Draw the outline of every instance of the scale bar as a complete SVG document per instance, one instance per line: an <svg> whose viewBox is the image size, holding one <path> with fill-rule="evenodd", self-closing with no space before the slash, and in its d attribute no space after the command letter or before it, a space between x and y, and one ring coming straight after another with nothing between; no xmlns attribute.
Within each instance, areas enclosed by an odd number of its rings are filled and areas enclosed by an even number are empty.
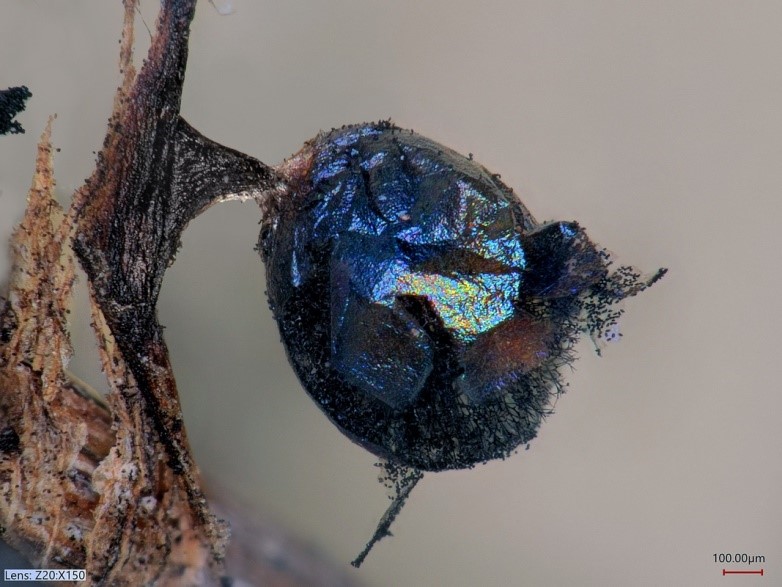
<svg viewBox="0 0 782 587"><path fill-rule="evenodd" d="M755 574L763 576L764 574L764 569L761 568L760 570L730 570L722 569L722 575L724 576L730 574Z"/></svg>

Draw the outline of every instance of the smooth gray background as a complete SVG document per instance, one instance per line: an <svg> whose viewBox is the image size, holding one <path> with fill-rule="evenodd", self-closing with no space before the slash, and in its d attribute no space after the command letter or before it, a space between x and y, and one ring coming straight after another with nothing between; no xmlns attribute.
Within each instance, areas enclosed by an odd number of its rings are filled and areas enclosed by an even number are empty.
<svg viewBox="0 0 782 587"><path fill-rule="evenodd" d="M395 537L382 542L356 575L370 585L714 585L730 565L714 564L713 553L765 555L766 584L782 573L782 482L780 260L782 205L782 2L680 1L673 2L329 0L234 1L235 14L224 16L202 1L194 27L182 114L205 135L271 163L278 162L323 128L386 117L476 158L515 188L538 219L579 219L594 239L618 254L619 260L650 270L665 264L671 272L659 285L627 304L623 340L598 358L584 342L569 388L528 452L469 471L426 475L395 526ZM263 266L254 251L259 215L255 205L231 203L213 209L192 224L159 301L196 456L207 475L262 508L346 564L359 551L387 503L370 455L344 438L309 401L288 366L264 297ZM0 87L26 83L35 95L21 119L28 134L0 138L0 224L3 242L21 216L34 162L34 145L49 113L59 114L54 129L59 196L64 203L90 172L119 79L116 64L122 10L118 0L5 0L0 7ZM73 325L76 373L101 386L82 290ZM156 5L149 1L142 12L152 28ZM7 255L1 254L0 275L7 274ZM149 36L142 24L137 32L144 45Z"/></svg>

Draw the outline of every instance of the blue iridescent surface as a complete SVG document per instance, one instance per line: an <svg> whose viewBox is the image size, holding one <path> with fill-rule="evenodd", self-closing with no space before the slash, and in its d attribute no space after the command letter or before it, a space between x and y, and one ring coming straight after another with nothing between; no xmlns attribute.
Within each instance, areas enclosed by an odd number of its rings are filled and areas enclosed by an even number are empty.
<svg viewBox="0 0 782 587"><path fill-rule="evenodd" d="M314 205L296 231L296 242L334 240L336 244L331 261L332 351L334 366L349 380L397 409L411 402L421 390L433 366L432 342L400 300L405 296L424 296L443 325L463 347L474 341L476 337L511 317L518 297L525 260L512 208L505 194L471 169L456 170L461 162L435 144L410 134L393 135L383 129L364 127L339 137L316 156L312 171ZM295 246L293 279L307 279L308 264L300 259ZM337 217L341 222L323 221Z"/></svg>
<svg viewBox="0 0 782 587"><path fill-rule="evenodd" d="M267 262L268 294L292 363L309 394L345 433L374 452L423 469L457 468L504 455L534 436L551 397L561 387L557 369L570 360L569 350L579 331L584 296L607 275L607 262L574 221L538 225L514 194L482 166L430 140L386 123L350 126L317 137L306 150L306 172L283 205L276 225L264 237L260 246Z"/></svg>

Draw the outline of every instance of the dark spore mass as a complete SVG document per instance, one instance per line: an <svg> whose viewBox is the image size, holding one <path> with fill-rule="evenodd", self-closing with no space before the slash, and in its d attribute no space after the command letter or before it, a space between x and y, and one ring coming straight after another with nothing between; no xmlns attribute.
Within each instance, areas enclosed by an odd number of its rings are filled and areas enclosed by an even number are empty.
<svg viewBox="0 0 782 587"><path fill-rule="evenodd" d="M538 223L509 187L478 163L426 138L386 123L349 126L317 136L299 156L306 160L273 225L264 228L260 248L266 262L268 294L288 355L304 387L325 413L351 439L390 462L419 470L459 469L507 455L534 437L555 396L563 390L560 369L573 360L573 345L582 331L597 339L609 335L621 311L613 304L646 288L651 282L625 266L612 272L609 255L594 244L576 222Z"/></svg>
<svg viewBox="0 0 782 587"><path fill-rule="evenodd" d="M18 87L12 87L5 90L0 90L0 135L9 134L20 134L25 132L21 124L13 119L17 114L25 109L26 105L25 102L33 95L25 85Z"/></svg>

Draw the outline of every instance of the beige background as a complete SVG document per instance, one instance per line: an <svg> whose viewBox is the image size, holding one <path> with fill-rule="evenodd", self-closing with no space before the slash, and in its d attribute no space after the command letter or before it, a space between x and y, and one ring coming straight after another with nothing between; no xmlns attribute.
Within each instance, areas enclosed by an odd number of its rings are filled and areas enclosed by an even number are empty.
<svg viewBox="0 0 782 587"><path fill-rule="evenodd" d="M782 204L782 3L717 1L625 2L594 1L234 0L235 14L224 17L203 1L195 22L182 114L205 135L271 163L281 161L321 128L385 117L477 158L517 190L538 219L577 219L621 260L649 270L665 264L671 272L657 287L627 304L623 341L597 358L585 342L570 387L528 452L469 471L426 476L395 526L395 537L381 543L356 576L370 585L714 585L725 565L714 563L714 552L765 555L766 585L782 581L782 435L780 271ZM344 438L309 401L288 366L264 297L263 267L253 249L258 229L255 205L232 203L215 208L193 223L165 283L160 306L197 457L207 474L277 517L340 561L350 561L371 533L387 502L370 455ZM0 87L26 83L35 95L21 119L29 133L0 139L0 226L3 241L20 217L33 167L34 145L49 113L55 113L56 173L63 202L88 174L102 139L114 89L121 10L119 0L4 0L0 8ZM99 381L82 299L72 329L80 353L71 367L86 379ZM151 28L156 6L149 1L143 10ZM7 255L2 252L0 276L7 273Z"/></svg>

